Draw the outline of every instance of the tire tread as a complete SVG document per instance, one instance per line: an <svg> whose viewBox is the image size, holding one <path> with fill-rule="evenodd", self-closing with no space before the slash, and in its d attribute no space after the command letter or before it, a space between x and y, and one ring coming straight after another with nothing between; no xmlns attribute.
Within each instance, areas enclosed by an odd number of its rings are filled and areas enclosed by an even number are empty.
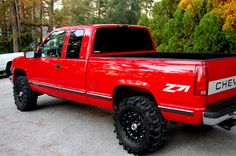
<svg viewBox="0 0 236 156"><path fill-rule="evenodd" d="M38 97L36 93L31 89L26 76L18 76L15 81L14 83L13 92L14 96L15 104L16 105L18 110L23 111L27 111L34 110L36 108L37 104L37 99ZM23 97L22 96L23 101L21 102L18 100L17 95L17 88L19 84L22 87Z"/></svg>
<svg viewBox="0 0 236 156"><path fill-rule="evenodd" d="M133 97L127 98L122 101L119 106L115 108L114 120L115 130L120 145L123 145L124 149L129 153L138 154L143 154L155 151L163 146L166 140L166 123L159 110L155 102L152 98L141 96L135 96ZM124 144L121 137L118 132L119 128L119 124L118 123L120 111L126 107L129 106L138 107L143 113L148 120L148 129L147 134L149 138L147 142L142 146L138 149L133 149Z"/></svg>

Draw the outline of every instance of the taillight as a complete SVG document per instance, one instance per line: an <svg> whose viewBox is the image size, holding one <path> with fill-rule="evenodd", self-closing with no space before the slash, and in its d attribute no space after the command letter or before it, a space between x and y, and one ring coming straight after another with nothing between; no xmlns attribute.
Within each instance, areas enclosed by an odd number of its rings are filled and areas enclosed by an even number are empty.
<svg viewBox="0 0 236 156"><path fill-rule="evenodd" d="M207 66L205 65L197 65L195 69L195 95L198 96L206 96L208 93L208 81Z"/></svg>

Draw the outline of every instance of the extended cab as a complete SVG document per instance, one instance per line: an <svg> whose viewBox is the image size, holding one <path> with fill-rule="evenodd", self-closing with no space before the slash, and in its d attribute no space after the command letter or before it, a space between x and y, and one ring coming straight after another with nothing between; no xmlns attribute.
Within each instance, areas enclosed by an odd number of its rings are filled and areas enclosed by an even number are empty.
<svg viewBox="0 0 236 156"><path fill-rule="evenodd" d="M220 125L228 130L235 125L236 109L236 72L235 68L236 64L236 55L230 54L211 54L189 53L163 53L155 52L155 45L149 30L145 27L141 26L119 25L112 25L95 25L66 27L53 30L46 38L33 54L32 52L25 53L25 57L16 58L13 62L13 71L14 93L15 104L19 110L24 111L32 110L36 107L37 97L42 94L46 94L56 97L96 106L114 111L114 119L115 131L120 142L129 153L140 154L160 148L164 143L166 139L166 122L170 121L196 125Z"/></svg>

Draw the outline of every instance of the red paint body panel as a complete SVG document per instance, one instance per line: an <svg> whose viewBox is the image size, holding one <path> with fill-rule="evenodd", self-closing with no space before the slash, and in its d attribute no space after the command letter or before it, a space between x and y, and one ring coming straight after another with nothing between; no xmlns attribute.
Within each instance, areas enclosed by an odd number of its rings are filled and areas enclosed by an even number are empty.
<svg viewBox="0 0 236 156"><path fill-rule="evenodd" d="M206 62L208 69L208 77L209 81L212 81L229 77L236 76L236 72L235 68L236 58L227 58L227 62L225 59L213 60ZM211 95L207 97L207 103L211 104L221 100L223 99L227 99L235 96L236 90L236 89L229 89L231 90L226 90L226 91Z"/></svg>
<svg viewBox="0 0 236 156"><path fill-rule="evenodd" d="M29 80L30 81L42 83L54 86L54 89L30 84L32 89L38 92L48 94L53 96L75 101L85 103L106 109L113 110L114 101L114 92L117 87L122 86L130 86L144 89L153 95L159 107L160 106L183 110L192 111L194 115L188 115L165 111L160 111L166 120L192 124L202 124L202 115L205 110L207 105L235 96L235 89L230 90L207 96L195 96L196 66L206 65L209 76L208 80L211 81L232 76L236 76L236 71L232 69L236 62L236 58L214 60L210 61L195 60L191 60L147 58L138 58L112 57L121 53L114 53L94 54L93 50L97 28L104 28L119 27L115 25L97 25L86 26L64 27L53 31L63 30L67 30L61 57L60 59L42 58L36 58L26 59L22 57L14 60L13 65L13 71L20 70L24 70ZM71 30L80 29L85 30L82 46L79 59L66 59L66 51ZM176 84L190 87L185 90L174 92L167 92L163 91L167 86L167 84ZM145 53L143 54L153 53L154 50L142 52L122 52L122 55ZM131 26L132 28L143 29L148 29L141 26ZM61 70L55 69L55 64L61 64ZM56 87L70 90L70 92L55 89ZM95 96L104 97L99 99ZM153 39L152 40L154 47L155 47ZM76 94L72 92L82 93ZM150 31L148 31L150 36L151 37ZM171 88L176 90L177 88Z"/></svg>

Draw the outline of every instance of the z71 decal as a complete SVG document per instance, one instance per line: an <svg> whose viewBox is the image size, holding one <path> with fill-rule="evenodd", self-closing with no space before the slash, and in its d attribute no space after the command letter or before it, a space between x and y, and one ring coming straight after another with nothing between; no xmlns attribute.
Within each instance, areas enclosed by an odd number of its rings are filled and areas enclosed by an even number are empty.
<svg viewBox="0 0 236 156"><path fill-rule="evenodd" d="M179 92L188 92L190 88L190 86L185 85L173 84L167 83L166 86L167 87L163 89L164 92L168 92L172 93Z"/></svg>

